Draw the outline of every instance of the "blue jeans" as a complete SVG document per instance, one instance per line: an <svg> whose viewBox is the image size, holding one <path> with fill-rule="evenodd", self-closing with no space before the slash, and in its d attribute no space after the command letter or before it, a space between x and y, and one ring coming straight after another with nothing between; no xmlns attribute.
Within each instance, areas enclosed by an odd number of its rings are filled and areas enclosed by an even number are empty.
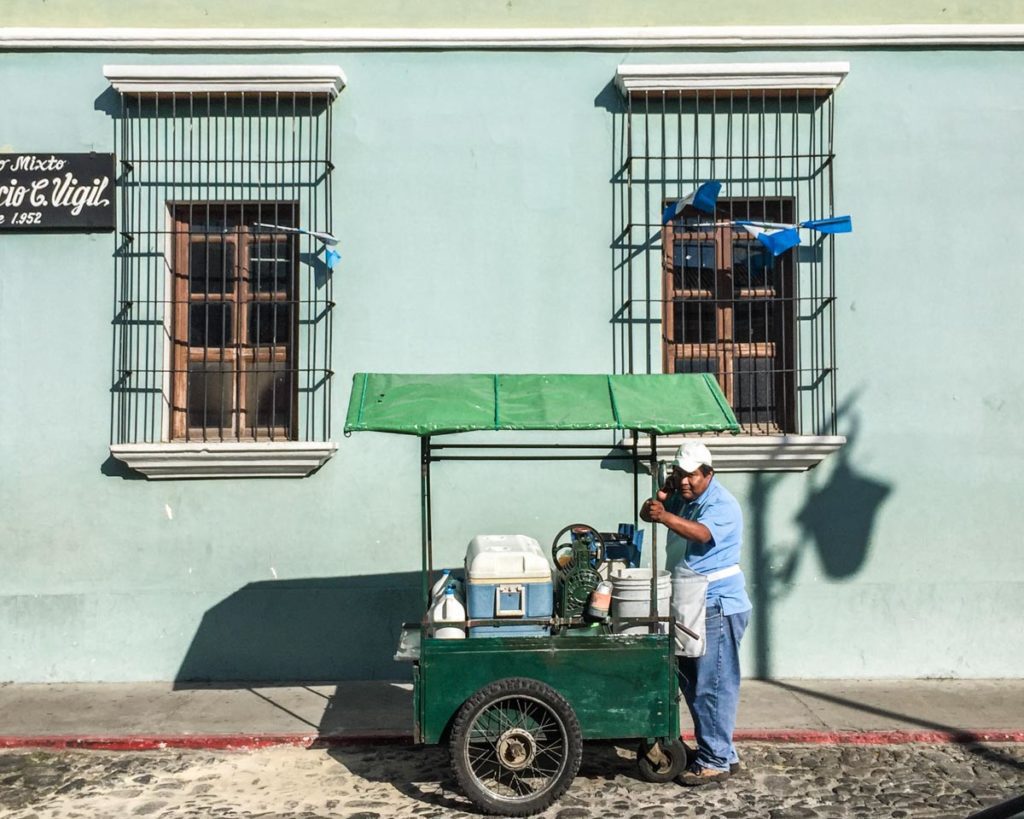
<svg viewBox="0 0 1024 819"><path fill-rule="evenodd" d="M705 768L727 770L730 764L739 761L733 741L739 698L740 679L739 646L750 617L750 611L723 616L720 603L709 601L706 612L706 650L704 656L697 658L678 657L682 679L680 684L693 721L697 746L697 764Z"/></svg>

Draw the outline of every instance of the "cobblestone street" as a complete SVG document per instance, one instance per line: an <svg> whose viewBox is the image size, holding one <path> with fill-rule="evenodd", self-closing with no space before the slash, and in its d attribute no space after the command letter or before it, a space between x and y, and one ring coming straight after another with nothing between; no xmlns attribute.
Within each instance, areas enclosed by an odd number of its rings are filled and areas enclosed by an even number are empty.
<svg viewBox="0 0 1024 819"><path fill-rule="evenodd" d="M457 792L444 749L436 747L365 746L318 750L284 747L252 752L161 751L152 752L48 751L0 752L0 814L12 819L132 816L167 817L392 817L472 816L471 805ZM985 745L815 746L748 744L741 746L745 772L726 783L689 791L674 784L654 785L638 780L632 752L610 745L586 745L581 771L569 792L543 815L560 819L586 816L826 817L963 817L1024 792L1024 744Z"/></svg>

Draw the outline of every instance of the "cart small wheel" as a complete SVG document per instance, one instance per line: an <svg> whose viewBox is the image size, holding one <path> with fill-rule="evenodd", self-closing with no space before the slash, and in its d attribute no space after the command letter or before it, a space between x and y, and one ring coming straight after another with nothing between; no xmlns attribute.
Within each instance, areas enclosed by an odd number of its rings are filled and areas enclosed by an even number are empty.
<svg viewBox="0 0 1024 819"><path fill-rule="evenodd" d="M579 723L570 705L561 694L546 684L528 678L508 678L493 682L478 691L463 704L454 722L450 747L452 766L462 790L471 801L485 812L510 816L529 816L543 811L568 789L580 766L582 754L582 737Z"/></svg>
<svg viewBox="0 0 1024 819"><path fill-rule="evenodd" d="M671 781L686 768L688 760L687 748L680 739L658 741L652 746L646 740L642 740L637 750L637 764L641 778L651 783L663 783Z"/></svg>

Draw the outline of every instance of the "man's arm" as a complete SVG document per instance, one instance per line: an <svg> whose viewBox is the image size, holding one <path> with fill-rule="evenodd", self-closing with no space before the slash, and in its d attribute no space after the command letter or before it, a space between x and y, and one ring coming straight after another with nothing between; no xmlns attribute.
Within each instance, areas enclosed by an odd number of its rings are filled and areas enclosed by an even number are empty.
<svg viewBox="0 0 1024 819"><path fill-rule="evenodd" d="M712 539L711 531L704 525L695 521L691 521L671 513L666 510L660 497L663 493L659 492L659 499L650 499L646 501L640 511L640 516L644 521L664 524L667 528L686 539L702 543L709 543Z"/></svg>

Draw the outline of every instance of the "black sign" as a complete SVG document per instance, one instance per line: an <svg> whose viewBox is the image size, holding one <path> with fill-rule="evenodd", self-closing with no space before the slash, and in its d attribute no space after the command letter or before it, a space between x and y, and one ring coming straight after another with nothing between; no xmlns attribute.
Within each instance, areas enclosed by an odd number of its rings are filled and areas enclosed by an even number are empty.
<svg viewBox="0 0 1024 819"><path fill-rule="evenodd" d="M114 155L91 153L55 154L0 153L0 231L55 229L98 231L113 230L115 226L115 168Z"/></svg>

